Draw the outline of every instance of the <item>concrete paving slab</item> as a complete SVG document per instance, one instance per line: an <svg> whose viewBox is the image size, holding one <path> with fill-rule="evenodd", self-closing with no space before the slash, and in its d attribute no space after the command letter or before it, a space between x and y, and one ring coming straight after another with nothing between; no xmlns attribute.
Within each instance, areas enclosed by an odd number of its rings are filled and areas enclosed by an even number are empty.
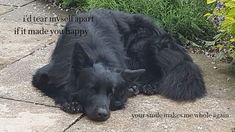
<svg viewBox="0 0 235 132"><path fill-rule="evenodd" d="M8 6L0 5L0 15L4 14L13 10L14 8L15 7Z"/></svg>
<svg viewBox="0 0 235 132"><path fill-rule="evenodd" d="M35 73L36 69L44 65L48 62L49 58L54 47L54 43L45 48L43 48L37 51L33 54L25 58L24 58L17 62L1 70L0 75L0 97L11 98L19 100L22 100L34 102L41 103L41 104L54 105L54 101L51 99L45 96L35 88L31 86L32 75Z"/></svg>
<svg viewBox="0 0 235 132"><path fill-rule="evenodd" d="M108 132L144 132L142 131L155 132L157 131L162 132L164 131L169 132L199 132L211 132L209 131L217 132L221 132L230 131L234 128L235 120L235 102L227 100L219 100L210 97L206 97L195 102L191 103L177 103L168 99L158 96L143 96L141 95L134 98L129 99L128 103L124 110L115 111L111 113L111 117L105 122L95 122L91 121L86 118L83 118L68 130L69 132L80 131L84 131L95 132L99 131ZM196 117L199 113L203 114L207 114L213 114L227 114L228 117L221 118L211 117ZM180 115L184 115L189 117L180 117ZM174 114L179 116L173 116Z"/></svg>
<svg viewBox="0 0 235 132"><path fill-rule="evenodd" d="M33 1L36 1L34 0L0 0L0 4L4 5L15 6L22 6Z"/></svg>
<svg viewBox="0 0 235 132"><path fill-rule="evenodd" d="M36 105L20 102L12 101L1 99L0 100L0 131L3 132L49 132L47 131L54 132L61 132L65 129L74 121L80 116L79 114L75 115L66 114L59 109Z"/></svg>
<svg viewBox="0 0 235 132"><path fill-rule="evenodd" d="M235 74L230 71L230 66L229 64L218 62L220 63L214 63L212 59L204 56L205 55L199 54L191 54L195 63L199 64L203 72L203 75L205 80L206 86L208 93L208 95L212 96L216 98L227 99L235 100Z"/></svg>
<svg viewBox="0 0 235 132"><path fill-rule="evenodd" d="M68 17L69 13L71 16L71 13L64 10L60 9L57 7L53 7L52 5L44 3L45 2L40 1L36 1L24 6L19 8L13 11L6 14L2 15L0 21L6 20L11 21L23 22L23 18L27 15L27 16L38 17L55 17L64 18ZM54 23L46 21L47 22L31 22L33 23L50 24L54 24L58 22L56 22ZM64 24L64 22L61 23Z"/></svg>
<svg viewBox="0 0 235 132"><path fill-rule="evenodd" d="M32 24L28 22L22 22L24 15L28 15L44 17L67 17L69 13L45 4L41 1L25 0L0 0L0 25L1 29L0 33L0 131L54 131L62 131L66 128L76 119L81 115L70 115L63 112L59 108L47 107L46 105L54 106L54 101L41 93L31 86L31 78L36 69L46 64L55 45L47 45L56 40L58 35L53 36L47 35L14 35L14 27L35 28L43 27L48 28L58 28L53 26L46 26L43 24L50 24L55 25L54 23L42 22L36 22L37 24ZM85 117L80 120L68 130L69 132L80 131L130 131L179 131L186 132L190 131L194 132L203 131L207 132L212 131L219 132L228 131L232 131L235 127L235 77L227 70L229 66L223 63L211 64L211 60L202 55L192 55L195 62L199 64L204 72L204 76L208 92L207 96L195 102L183 103L178 103L160 96L144 96L140 95L134 98L129 99L125 109L112 112L111 118L105 122L94 122L89 120ZM1 97L37 103L42 105L36 105L32 103L27 103L3 99ZM200 112L202 117L198 117ZM2 66L6 68L1 70ZM34 50L35 52L29 56ZM7 64L11 64L6 67Z"/></svg>
<svg viewBox="0 0 235 132"><path fill-rule="evenodd" d="M19 59L39 48L49 43L51 43L57 39L58 35L59 34L54 35L48 34L44 35L40 34L32 35L27 34L25 35L19 34L15 34L14 32L15 28L20 27L22 27L28 30L33 29L39 29L44 28L49 30L52 29L57 29L57 27L53 26L35 24L23 23L17 23L13 22L6 23L0 22L1 31L0 32L0 65L6 65Z"/></svg>

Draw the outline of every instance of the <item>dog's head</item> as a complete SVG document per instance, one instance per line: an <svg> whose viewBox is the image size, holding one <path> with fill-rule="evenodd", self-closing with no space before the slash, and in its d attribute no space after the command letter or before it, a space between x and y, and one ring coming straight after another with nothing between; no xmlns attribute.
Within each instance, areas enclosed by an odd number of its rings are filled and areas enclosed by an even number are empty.
<svg viewBox="0 0 235 132"><path fill-rule="evenodd" d="M140 74L145 70L124 70L120 72L115 71L108 69L100 63L96 64L95 63L92 67L84 68L81 70L77 79L77 84L80 90L79 91L80 95L79 100L82 104L84 108L84 111L88 118L98 121L104 121L108 119L110 115L110 110L115 110L123 108L125 102L126 102L128 94L127 89L127 81L136 77Z"/></svg>
<svg viewBox="0 0 235 132"><path fill-rule="evenodd" d="M104 121L108 119L110 115L110 110L115 110L123 108L124 104L127 100L128 92L127 85L127 81L135 80L140 75L145 71L144 69L136 70L123 69L111 68L102 63L95 63L94 61L97 56L93 54L93 51L85 44L77 44L76 52L74 57L75 63L75 72L77 73L76 77L76 84L78 92L78 95L74 95L78 98L84 109L84 111L88 118L98 121Z"/></svg>

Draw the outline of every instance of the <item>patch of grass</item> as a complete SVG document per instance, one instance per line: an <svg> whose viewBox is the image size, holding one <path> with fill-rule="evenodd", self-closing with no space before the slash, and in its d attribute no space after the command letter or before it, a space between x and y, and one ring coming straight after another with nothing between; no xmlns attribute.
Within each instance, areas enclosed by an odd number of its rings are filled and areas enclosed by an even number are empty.
<svg viewBox="0 0 235 132"><path fill-rule="evenodd" d="M165 29L178 35L179 38L195 46L203 46L204 43L200 43L206 40L212 40L212 38L215 34L215 30L213 26L204 16L204 15L211 7L205 3L207 2L203 0L87 0L88 5L87 9L98 8L105 8L122 11L134 13L139 13L147 15L153 18L158 25L162 25Z"/></svg>
<svg viewBox="0 0 235 132"><path fill-rule="evenodd" d="M187 44L199 47L204 47L205 43L205 40L213 40L213 36L215 35L216 31L212 24L203 15L211 9L211 5L207 5L205 0L62 0L64 5L77 7L82 8L87 10L95 8L105 8L115 10L123 11L133 13L140 13L149 16L153 18L157 25L161 25L165 29L177 35L180 39L184 41L184 44Z"/></svg>
<svg viewBox="0 0 235 132"><path fill-rule="evenodd" d="M62 0L62 4L67 7L71 7L70 6L82 8L88 6L87 4L87 0Z"/></svg>

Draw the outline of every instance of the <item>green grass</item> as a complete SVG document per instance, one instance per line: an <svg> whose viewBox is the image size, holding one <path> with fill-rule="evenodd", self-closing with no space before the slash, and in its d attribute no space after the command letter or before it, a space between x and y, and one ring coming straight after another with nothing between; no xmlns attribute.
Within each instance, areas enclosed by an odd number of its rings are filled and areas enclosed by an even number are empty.
<svg viewBox="0 0 235 132"><path fill-rule="evenodd" d="M195 46L203 46L203 41L208 40L212 40L212 38L215 34L215 30L213 26L204 16L205 12L206 14L210 8L207 4L205 0L63 0L65 1L75 2L77 6L81 6L85 9L101 8L105 8L122 11L133 13L139 13L147 15L151 17L155 20L156 24L163 26L166 30L171 32L177 35L180 39L185 41L185 42Z"/></svg>

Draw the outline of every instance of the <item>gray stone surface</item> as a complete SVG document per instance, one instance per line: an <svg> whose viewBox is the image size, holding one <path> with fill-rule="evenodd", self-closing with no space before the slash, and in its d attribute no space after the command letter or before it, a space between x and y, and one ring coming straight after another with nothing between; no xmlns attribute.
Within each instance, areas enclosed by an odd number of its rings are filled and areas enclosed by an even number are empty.
<svg viewBox="0 0 235 132"><path fill-rule="evenodd" d="M43 27L47 29L58 29L61 27L46 25L43 23L37 23L21 22L24 15L47 17L57 16L62 17L66 17L68 13L57 8L52 7L45 4L40 1L36 1L28 4L31 0L0 0L0 132L15 132L40 131L60 132L70 127L67 131L71 132L78 131L89 131L93 132L100 131L116 132L131 131L141 132L144 131L163 131L202 132L231 132L235 125L235 77L228 69L228 64L222 63L213 64L211 60L203 55L198 55L192 54L194 61L201 66L208 92L207 96L194 102L178 103L160 96L145 96L141 95L129 99L125 109L111 112L111 118L104 122L94 122L89 120L85 117L76 121L75 125L70 126L81 114L72 115L64 113L60 109L56 108L52 99L48 98L31 86L31 80L35 70L48 63L52 51L55 45L53 42L56 40L58 35L14 35L14 27L23 27L29 29L37 29ZM178 117L156 117L158 114L173 114L192 114L189 118ZM223 115L229 117L214 118L216 117L202 117L200 118L194 117L201 112L203 114L210 114L219 116ZM151 114L155 117L147 117ZM12 6L2 6L4 5L14 5ZM20 8L15 6L22 6ZM144 117L139 117L144 115Z"/></svg>
<svg viewBox="0 0 235 132"><path fill-rule="evenodd" d="M202 70L208 93L208 96L212 96L215 98L222 99L235 100L235 74L230 71L230 65L225 63L214 63L211 59L199 54L191 54L195 63L199 64Z"/></svg>
<svg viewBox="0 0 235 132"><path fill-rule="evenodd" d="M24 58L17 62L1 70L0 75L0 97L10 98L27 101L36 102L49 105L54 105L53 101L47 97L42 95L41 93L31 86L32 75L33 75L37 68L38 68L44 65L48 62L49 58L54 47L54 43L45 48L43 48L37 51L33 54L25 58Z"/></svg>
<svg viewBox="0 0 235 132"><path fill-rule="evenodd" d="M53 108L42 106L25 103L12 101L1 99L0 100L0 131L3 132L61 132L65 129L75 120L80 116L79 114L75 115L70 115L63 112L57 108Z"/></svg>
<svg viewBox="0 0 235 132"><path fill-rule="evenodd" d="M0 0L0 4L4 5L15 6L22 6L31 2L35 0Z"/></svg>
<svg viewBox="0 0 235 132"><path fill-rule="evenodd" d="M49 34L45 35L37 34L39 35L31 35L25 34L27 35L18 34L14 34L14 31L16 27L22 27L28 30L31 29L41 29L42 27L49 30L50 29L58 29L57 27L53 26L44 25L34 24L15 22L4 22L0 22L1 31L0 32L0 65L8 64L17 60L34 51L37 49L55 41L58 35L53 35Z"/></svg>
<svg viewBox="0 0 235 132"><path fill-rule="evenodd" d="M0 15L4 14L13 10L15 8L13 7L1 5L0 6Z"/></svg>
<svg viewBox="0 0 235 132"><path fill-rule="evenodd" d="M53 5L47 4L47 5L41 1L35 1L25 6L18 8L18 9L11 12L3 15L1 16L1 20L8 20L12 21L23 22L23 17L24 19L25 15L35 17L63 17L63 18L68 16L69 12L67 12L64 10L59 9L56 7L51 6ZM31 22L33 23L50 24L55 24L56 22L55 23L51 23L47 21L48 22ZM64 22L61 23L64 24Z"/></svg>
<svg viewBox="0 0 235 132"><path fill-rule="evenodd" d="M100 131L111 132L109 131L118 132L141 132L145 131L152 132L160 131L181 132L190 132L188 131L196 132L200 131L201 132L223 132L230 131L234 128L235 120L234 116L235 116L235 100L226 100L214 98L208 96L195 102L191 103L178 103L162 97L158 96L137 96L137 97L130 99L127 104L125 109L117 111L111 112L111 118L105 122L99 123L91 121L86 118L82 119L69 129L69 132L80 131L86 131L93 132ZM176 114L199 114L200 112L204 114L207 112L210 114L226 114L230 116L225 118L220 118L210 117L208 118L204 117L198 118L193 116L188 118L178 117L180 118L161 117L147 117L151 114L155 115L160 114L173 114L173 112ZM134 114L145 114L145 117L134 117L133 118Z"/></svg>

